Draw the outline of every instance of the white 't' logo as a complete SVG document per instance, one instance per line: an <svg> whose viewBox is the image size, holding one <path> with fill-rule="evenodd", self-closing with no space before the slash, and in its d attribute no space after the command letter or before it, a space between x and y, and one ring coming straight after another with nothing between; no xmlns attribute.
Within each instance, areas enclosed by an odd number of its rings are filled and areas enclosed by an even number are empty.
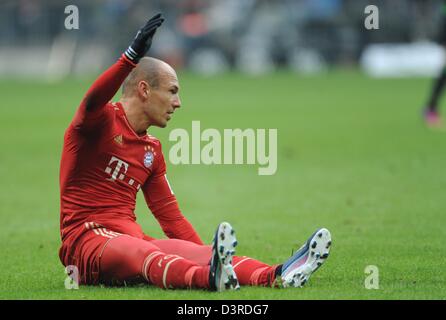
<svg viewBox="0 0 446 320"><path fill-rule="evenodd" d="M125 173L127 172L129 165L125 162L113 156L112 157L105 170L106 174L111 174L111 178L111 179L108 180L116 180L117 178L122 181L125 177ZM111 165L116 162L117 162L116 166L113 172L112 174L112 170ZM119 173L120 173L122 166L124 166L124 172L120 174ZM119 174L119 177L118 178L118 174Z"/></svg>

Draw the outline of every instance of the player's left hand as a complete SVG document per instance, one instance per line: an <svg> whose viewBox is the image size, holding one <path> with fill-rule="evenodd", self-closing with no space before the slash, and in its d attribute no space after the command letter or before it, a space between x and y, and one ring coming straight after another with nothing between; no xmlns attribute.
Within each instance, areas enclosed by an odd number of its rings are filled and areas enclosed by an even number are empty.
<svg viewBox="0 0 446 320"><path fill-rule="evenodd" d="M132 43L124 53L127 58L136 64L148 52L151 46L153 37L158 27L160 27L164 21L164 18L160 12L149 20L146 23L137 33Z"/></svg>

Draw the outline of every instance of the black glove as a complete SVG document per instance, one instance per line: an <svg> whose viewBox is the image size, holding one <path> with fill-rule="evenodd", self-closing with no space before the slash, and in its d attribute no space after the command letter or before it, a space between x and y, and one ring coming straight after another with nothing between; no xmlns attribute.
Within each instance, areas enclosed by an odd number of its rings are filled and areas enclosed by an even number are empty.
<svg viewBox="0 0 446 320"><path fill-rule="evenodd" d="M124 53L127 58L136 64L145 55L150 48L152 43L152 39L158 27L163 23L164 19L160 13L153 17L139 30L134 39L132 43Z"/></svg>

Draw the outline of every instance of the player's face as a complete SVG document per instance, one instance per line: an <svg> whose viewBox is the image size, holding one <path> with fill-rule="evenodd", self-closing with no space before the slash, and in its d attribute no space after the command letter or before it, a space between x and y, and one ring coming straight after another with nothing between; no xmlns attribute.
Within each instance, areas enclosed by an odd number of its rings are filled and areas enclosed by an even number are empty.
<svg viewBox="0 0 446 320"><path fill-rule="evenodd" d="M160 76L159 86L156 88L152 88L146 109L146 113L152 125L160 127L166 127L167 123L172 117L175 110L181 106L181 102L179 96L179 86L177 77L173 69L171 72L167 72Z"/></svg>

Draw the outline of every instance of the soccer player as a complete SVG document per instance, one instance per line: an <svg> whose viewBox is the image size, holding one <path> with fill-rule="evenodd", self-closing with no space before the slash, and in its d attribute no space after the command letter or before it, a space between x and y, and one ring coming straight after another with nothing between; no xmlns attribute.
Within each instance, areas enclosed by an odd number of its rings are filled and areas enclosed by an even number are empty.
<svg viewBox="0 0 446 320"><path fill-rule="evenodd" d="M295 254L283 264L271 266L251 258L235 256L236 239L234 230L229 223L223 222L217 228L212 245L204 245L200 237L179 209L178 204L166 176L166 165L159 140L147 133L147 129L152 126L165 127L175 111L181 106L179 95L180 86L175 71L167 64L157 59L144 57L150 48L154 34L165 20L159 13L148 21L119 60L101 75L87 92L65 134L60 173L61 207L60 223L62 244L58 254L64 266L74 265L78 268L81 284L108 284L119 285L145 282L163 288L199 288L217 291L238 289L239 285L284 286L301 287L313 272L318 269L328 256L332 237L327 229L318 229ZM139 190L143 192L146 202L168 239L155 239L143 233L134 214L136 195ZM122 84L122 97L118 103L109 102Z"/></svg>
<svg viewBox="0 0 446 320"><path fill-rule="evenodd" d="M424 118L427 125L432 128L437 128L442 126L442 123L439 111L439 100L444 89L446 82L446 66L443 66L443 68L438 76L435 80L431 91L427 105L424 110ZM442 9L442 16L440 36L439 43L446 47L446 0L443 0Z"/></svg>

